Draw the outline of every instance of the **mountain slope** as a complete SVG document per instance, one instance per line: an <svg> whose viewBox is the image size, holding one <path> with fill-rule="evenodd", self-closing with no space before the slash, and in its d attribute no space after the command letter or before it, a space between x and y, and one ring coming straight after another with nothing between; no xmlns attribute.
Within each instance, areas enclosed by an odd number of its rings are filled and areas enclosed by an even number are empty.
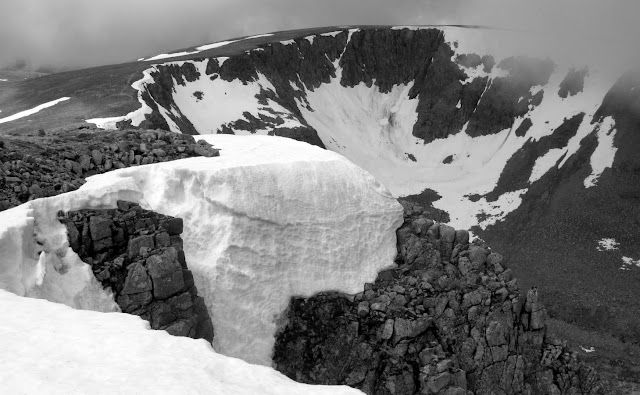
<svg viewBox="0 0 640 395"><path fill-rule="evenodd" d="M469 228L504 254L524 287L539 286L552 316L631 344L640 344L640 317L629 312L639 311L640 271L639 136L638 77L598 64L573 64L540 47L524 45L529 36L515 32L461 27L337 27L280 33L203 48L191 48L133 63L59 74L10 85L0 93L2 118L66 96L71 98L31 117L0 124L2 133L16 133L43 128L65 127L88 120L102 127L135 126L193 133L273 134L293 137L340 153L371 173L395 195L433 207L434 214L457 228Z"/></svg>

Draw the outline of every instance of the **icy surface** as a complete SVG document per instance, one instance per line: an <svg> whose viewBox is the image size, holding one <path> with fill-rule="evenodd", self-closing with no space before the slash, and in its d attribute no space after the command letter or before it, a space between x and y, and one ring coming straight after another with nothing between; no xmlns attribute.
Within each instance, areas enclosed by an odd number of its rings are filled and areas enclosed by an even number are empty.
<svg viewBox="0 0 640 395"><path fill-rule="evenodd" d="M42 110L53 106L59 103L71 99L68 97L64 97L59 99L44 103L33 108L28 110L22 111L7 117L0 118L0 124L12 121L32 115Z"/></svg>
<svg viewBox="0 0 640 395"><path fill-rule="evenodd" d="M0 326L0 347L2 354L0 361L0 381L3 393L18 394L42 393L55 394L231 394L359 394L357 390L348 387L316 386L297 383L268 367L254 365L214 352L206 341L172 336L163 331L151 331L147 323L138 317L126 314L75 310L65 306L46 301L21 297L0 289L0 311L4 312Z"/></svg>
<svg viewBox="0 0 640 395"><path fill-rule="evenodd" d="M592 172L584 181L585 188L593 187L597 184L597 180L605 169L612 167L617 149L614 145L614 139L616 134L615 125L615 121L610 117L608 117L599 125L597 135L598 141L598 145L592 155L590 161Z"/></svg>
<svg viewBox="0 0 640 395"><path fill-rule="evenodd" d="M198 293L203 296L210 311L216 333L214 347L221 353L266 365L270 364L277 318L281 315L294 295L309 296L321 291L334 290L350 293L360 292L363 283L372 281L381 269L392 266L396 253L395 231L402 222L402 209L390 193L369 174L336 153L290 139L264 136L211 135L202 137L221 149L221 158L193 158L114 171L92 177L77 191L45 199L35 200L1 214L14 217L15 229L0 235L0 251L13 251L19 255L26 249L35 249L29 226L35 221L27 216L29 208L37 207L31 218L49 229L38 232L47 235L46 250L68 249L55 217L56 211L95 207L114 207L118 199L139 201L145 208L184 219L184 248L188 264L194 275ZM0 268L14 290L38 273L35 250L26 256L0 256Z"/></svg>

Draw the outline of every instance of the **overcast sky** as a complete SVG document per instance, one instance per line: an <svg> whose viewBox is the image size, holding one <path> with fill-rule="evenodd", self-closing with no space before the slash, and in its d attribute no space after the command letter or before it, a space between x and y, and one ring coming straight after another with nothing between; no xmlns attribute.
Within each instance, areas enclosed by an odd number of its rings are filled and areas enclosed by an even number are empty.
<svg viewBox="0 0 640 395"><path fill-rule="evenodd" d="M127 0L0 0L0 65L10 64L18 59L28 60L33 66L48 66L74 68L128 61L144 56L233 37L287 29L317 26L352 24L478 24L509 28L536 29L555 35L569 33L585 41L589 35L611 34L614 38L620 36L634 45L637 36L638 1L632 0L417 0Z"/></svg>

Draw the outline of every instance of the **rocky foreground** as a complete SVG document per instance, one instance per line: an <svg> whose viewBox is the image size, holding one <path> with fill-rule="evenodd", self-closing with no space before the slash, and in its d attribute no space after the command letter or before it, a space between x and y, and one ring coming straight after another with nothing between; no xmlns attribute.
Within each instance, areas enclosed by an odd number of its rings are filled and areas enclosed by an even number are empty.
<svg viewBox="0 0 640 395"><path fill-rule="evenodd" d="M405 202L405 222L398 232L398 266L380 273L374 283L365 284L364 291L353 296L327 292L307 299L294 298L284 318L285 323L278 335L274 355L274 367L297 381L319 384L346 384L360 389L369 394L603 394L611 391L594 370L582 363L563 341L549 336L545 327L546 313L535 288L521 295L517 282L503 257L478 240L469 243L469 232L432 222L420 206Z"/></svg>
<svg viewBox="0 0 640 395"><path fill-rule="evenodd" d="M32 199L51 196L78 189L85 181L86 177L122 168L168 161L197 156L217 156L220 152L202 140L197 142L192 136L157 130L136 130L100 131L81 128L46 134L43 130L38 136L4 137L0 140L0 211L16 206Z"/></svg>

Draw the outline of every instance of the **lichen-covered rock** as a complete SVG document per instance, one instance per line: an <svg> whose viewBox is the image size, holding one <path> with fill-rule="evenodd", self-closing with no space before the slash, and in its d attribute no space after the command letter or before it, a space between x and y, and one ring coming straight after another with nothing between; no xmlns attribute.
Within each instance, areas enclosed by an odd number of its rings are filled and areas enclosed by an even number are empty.
<svg viewBox="0 0 640 395"><path fill-rule="evenodd" d="M318 295L307 299L293 298L284 325L278 333L273 360L277 369L298 381L317 384L347 384L371 394L494 394L498 388L503 394L605 393L605 387L593 370L577 360L576 356L561 342L547 336L545 323L546 313L535 288L521 296L515 280L505 275L505 259L481 241L468 242L468 233L430 222L412 205L405 205L405 222L398 232L398 268L381 272L373 284L366 284L362 292L352 297L335 293ZM455 251L443 247L456 243Z"/></svg>
<svg viewBox="0 0 640 395"><path fill-rule="evenodd" d="M180 235L183 227L181 219L166 216L144 210L136 203L117 201L117 209L91 210L82 210L59 214L59 220L66 225L70 247L91 267L97 279L114 292L116 301L123 312L138 315L149 321L152 329L163 329L174 335L213 340L213 327L207 310L193 283L193 277L186 264Z"/></svg>

